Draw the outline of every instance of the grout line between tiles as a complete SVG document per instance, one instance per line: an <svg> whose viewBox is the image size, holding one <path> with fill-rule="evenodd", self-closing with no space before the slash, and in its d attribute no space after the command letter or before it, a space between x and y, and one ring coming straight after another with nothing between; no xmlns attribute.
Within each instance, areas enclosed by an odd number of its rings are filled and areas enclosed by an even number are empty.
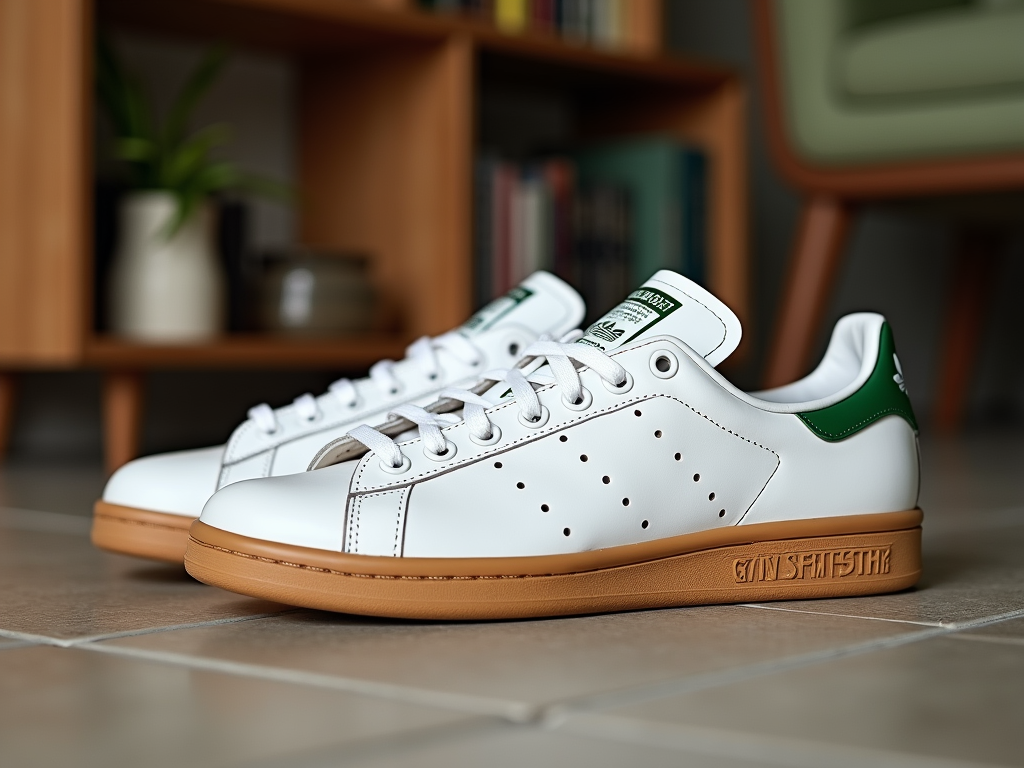
<svg viewBox="0 0 1024 768"><path fill-rule="evenodd" d="M819 611L753 603L754 604L738 604L737 607L746 608L813 615L876 621L918 626L941 628L949 625L938 622L918 621L859 615Z"/></svg>
<svg viewBox="0 0 1024 768"><path fill-rule="evenodd" d="M256 614L238 617L230 617L198 622L148 627L116 632L66 638L59 638L41 634L27 633L11 630L0 629L0 637L4 637L63 648L69 648L97 642L185 629L190 629L238 623L280 616L295 612L301 609L293 609L279 612Z"/></svg>
<svg viewBox="0 0 1024 768"><path fill-rule="evenodd" d="M559 729L575 735L648 746L653 746L707 756L732 758L760 764L764 763L799 768L818 768L823 765L839 768L862 768L867 765L885 768L961 768L976 767L982 764L873 748L758 734L699 726L670 724L645 721L619 715L588 714L567 723Z"/></svg>
<svg viewBox="0 0 1024 768"><path fill-rule="evenodd" d="M825 649L780 659L772 659L722 670L670 679L665 681L565 699L547 707L544 714L547 723L555 727L566 718L579 713L587 713L621 707L653 700L682 695L830 661L901 646L944 634L944 630L935 628L843 646Z"/></svg>
<svg viewBox="0 0 1024 768"><path fill-rule="evenodd" d="M36 646L38 643L27 641L15 641L7 644L0 645L0 652L17 649Z"/></svg>
<svg viewBox="0 0 1024 768"><path fill-rule="evenodd" d="M250 663L208 658L168 652L99 643L77 645L78 649L232 675L348 692L471 714L501 717L516 723L533 722L539 718L541 710L539 706L495 698L425 689L415 687Z"/></svg>
<svg viewBox="0 0 1024 768"><path fill-rule="evenodd" d="M972 629L1024 616L1024 608L968 621L928 628L896 636L876 639L841 647L825 649L782 659L774 659L729 669L671 679L661 682L570 698L545 706L542 711L543 721L553 726L578 713L587 713L621 707L653 700L686 694L826 662L898 647L938 637L949 636L966 629Z"/></svg>

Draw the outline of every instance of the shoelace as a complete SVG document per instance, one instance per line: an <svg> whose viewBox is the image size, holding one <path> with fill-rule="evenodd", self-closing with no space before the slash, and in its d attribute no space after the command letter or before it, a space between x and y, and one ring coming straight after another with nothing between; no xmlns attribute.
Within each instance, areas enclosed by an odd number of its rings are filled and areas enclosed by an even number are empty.
<svg viewBox="0 0 1024 768"><path fill-rule="evenodd" d="M406 350L406 359L417 365L427 380L433 381L438 378L440 371L438 352L444 350L460 361L472 366L479 365L484 356L472 342L455 330L435 338L423 337L412 343ZM394 397L401 392L401 384L394 373L395 361L382 359L369 369L369 379L385 397ZM269 435L276 433L279 427L276 411L267 404L263 403L248 410L248 417L253 420L258 428ZM354 384L350 379L342 378L330 384L327 391L345 407L354 408L358 405L358 394ZM294 409L299 418L313 423L321 414L317 399L307 392L293 400Z"/></svg>
<svg viewBox="0 0 1024 768"><path fill-rule="evenodd" d="M538 422L543 416L544 409L534 386L556 383L567 403L578 404L582 402L584 392L577 363L592 370L614 388L622 387L628 380L628 374L622 366L603 352L593 347L559 341L539 340L525 350L523 358L545 358L552 375L538 372L526 376L519 368L489 371L481 379L508 384L512 390L523 421ZM481 396L464 389L446 387L438 398L462 402L464 406L462 419L452 414L434 414L416 405L405 404L394 409L389 415L405 419L417 425L426 450L439 457L445 456L449 449L441 429L464 420L472 439L479 443L497 442L497 427L490 422L486 411L494 405ZM395 440L366 424L350 430L348 436L362 443L386 465L399 470L407 460Z"/></svg>

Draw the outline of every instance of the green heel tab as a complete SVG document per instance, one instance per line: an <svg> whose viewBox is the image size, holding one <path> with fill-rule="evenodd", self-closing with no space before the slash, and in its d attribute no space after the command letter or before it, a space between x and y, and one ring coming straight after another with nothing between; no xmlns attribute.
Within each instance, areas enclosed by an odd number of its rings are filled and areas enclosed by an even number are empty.
<svg viewBox="0 0 1024 768"><path fill-rule="evenodd" d="M798 417L821 439L831 442L843 440L887 415L899 415L917 432L918 427L908 395L895 349L892 330L888 323L884 323L881 329L878 356L874 370L862 387L850 396L835 404L815 411L798 413Z"/></svg>

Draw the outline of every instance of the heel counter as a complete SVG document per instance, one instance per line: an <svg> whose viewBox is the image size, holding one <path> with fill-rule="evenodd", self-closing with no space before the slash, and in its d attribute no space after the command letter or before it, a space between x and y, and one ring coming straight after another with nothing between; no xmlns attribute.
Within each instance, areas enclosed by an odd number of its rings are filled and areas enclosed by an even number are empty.
<svg viewBox="0 0 1024 768"><path fill-rule="evenodd" d="M895 415L905 419L916 435L918 427L907 390L890 325L886 321L881 327L877 358L874 369L866 382L855 392L840 402L815 411L798 413L799 419L821 439L831 442L843 440L888 415Z"/></svg>

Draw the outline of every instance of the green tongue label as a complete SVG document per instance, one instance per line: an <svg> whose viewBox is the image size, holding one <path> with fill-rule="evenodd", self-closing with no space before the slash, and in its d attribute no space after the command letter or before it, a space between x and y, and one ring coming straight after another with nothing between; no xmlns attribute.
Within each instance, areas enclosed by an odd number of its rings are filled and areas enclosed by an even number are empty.
<svg viewBox="0 0 1024 768"><path fill-rule="evenodd" d="M624 301L587 329L586 334L576 342L593 346L606 351L617 348L635 339L680 307L682 303L666 293L652 288L642 287L629 295Z"/></svg>
<svg viewBox="0 0 1024 768"><path fill-rule="evenodd" d="M469 336L474 335L492 328L499 320L507 315L535 293L531 289L521 286L517 286L504 296L494 300L481 309L468 320L460 329L463 335Z"/></svg>

